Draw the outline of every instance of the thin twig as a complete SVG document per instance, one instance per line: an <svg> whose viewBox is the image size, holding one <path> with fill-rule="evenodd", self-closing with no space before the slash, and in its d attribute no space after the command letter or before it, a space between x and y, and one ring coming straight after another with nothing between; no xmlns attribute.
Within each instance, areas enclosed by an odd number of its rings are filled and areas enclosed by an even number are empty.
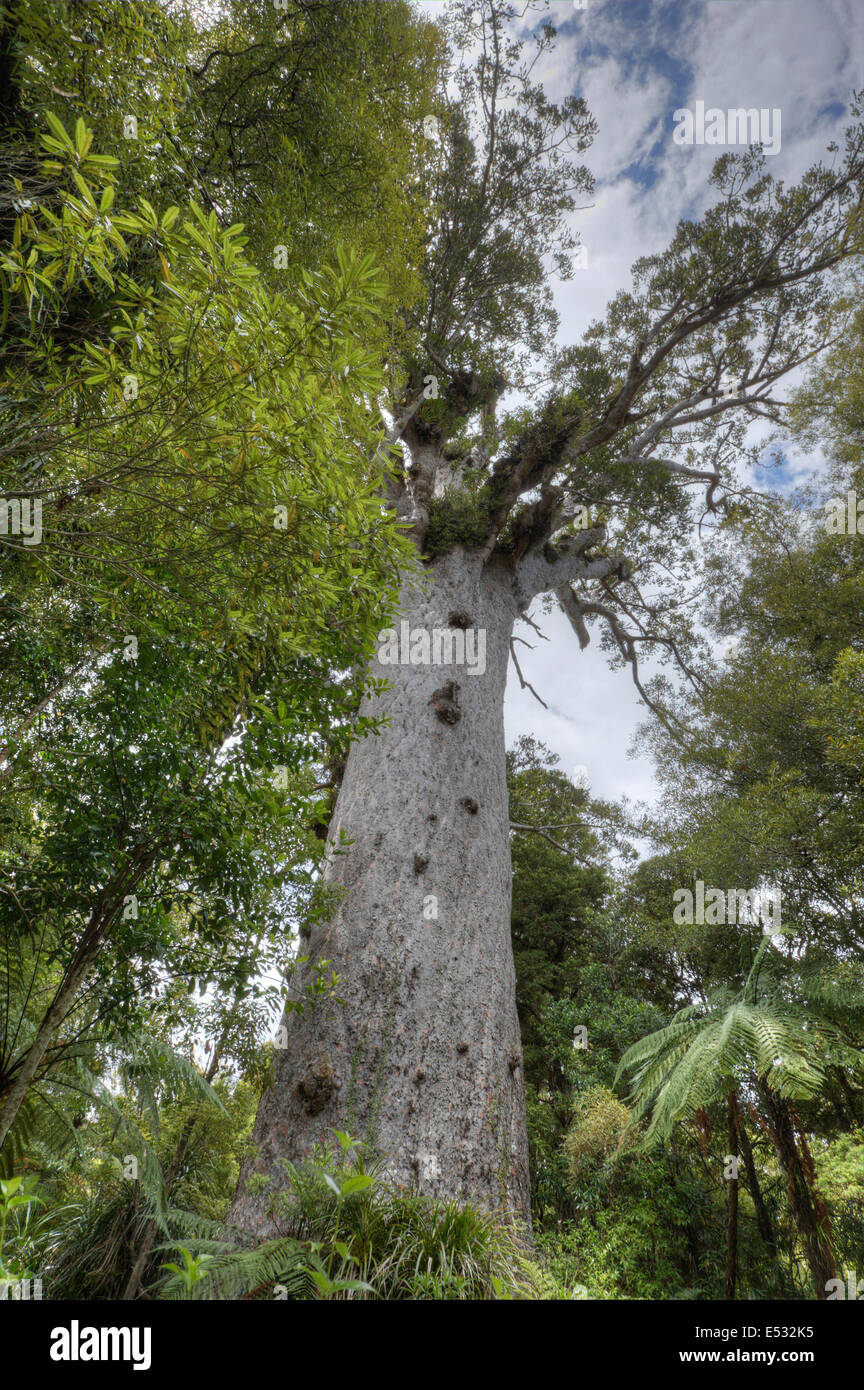
<svg viewBox="0 0 864 1390"><path fill-rule="evenodd" d="M531 684L524 679L515 651L513 638L510 639L510 650L521 685L523 689L528 688L545 710L548 706L537 693Z"/></svg>

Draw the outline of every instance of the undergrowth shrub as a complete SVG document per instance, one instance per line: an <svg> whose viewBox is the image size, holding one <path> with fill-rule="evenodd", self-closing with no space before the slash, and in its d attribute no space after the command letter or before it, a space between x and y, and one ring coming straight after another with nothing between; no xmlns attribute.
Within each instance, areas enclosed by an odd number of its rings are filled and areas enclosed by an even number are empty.
<svg viewBox="0 0 864 1390"><path fill-rule="evenodd" d="M340 1133L340 1153L319 1151L312 1160L301 1164L283 1163L288 1181L271 1206L279 1236L249 1249L223 1242L194 1242L194 1249L209 1256L205 1275L188 1290L178 1272L165 1280L162 1291L164 1297L237 1298L435 1300L521 1299L539 1297L537 1269L530 1261L526 1236L501 1216L455 1200L436 1199L391 1185L380 1163L365 1163L356 1143Z"/></svg>

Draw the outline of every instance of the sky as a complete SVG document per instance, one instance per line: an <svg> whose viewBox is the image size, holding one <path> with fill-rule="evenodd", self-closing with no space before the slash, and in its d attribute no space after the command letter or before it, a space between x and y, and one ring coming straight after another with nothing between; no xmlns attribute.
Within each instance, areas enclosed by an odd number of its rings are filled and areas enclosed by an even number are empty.
<svg viewBox="0 0 864 1390"><path fill-rule="evenodd" d="M864 3L860 0L590 0L583 11L568 0L550 0L548 16L560 33L541 74L549 99L559 100L570 93L584 97L600 128L585 159L597 180L591 209L574 215L574 225L587 249L588 267L555 288L563 343L575 342L618 290L630 284L630 266L640 256L664 249L681 217L699 217L712 200L707 176L722 147L674 144L674 111L703 100L707 107L781 109L780 150L766 161L771 175L791 182L824 154L831 140L842 141L851 90L864 84ZM508 747L521 733L535 736L559 756L565 773L584 766L594 797L652 802L657 791L649 758L628 756L633 734L646 715L627 670L612 671L595 643L582 653L565 617L558 612L537 617L548 643L524 625L516 629L535 649L517 648L523 673L550 708L545 711L512 670L504 708ZM804 456L791 456L782 481L788 487L819 463Z"/></svg>

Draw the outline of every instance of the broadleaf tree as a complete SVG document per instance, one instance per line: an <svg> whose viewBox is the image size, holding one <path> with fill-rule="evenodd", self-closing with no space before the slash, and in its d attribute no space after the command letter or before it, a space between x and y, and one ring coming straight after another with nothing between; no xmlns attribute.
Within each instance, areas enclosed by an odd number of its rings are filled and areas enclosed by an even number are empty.
<svg viewBox="0 0 864 1390"><path fill-rule="evenodd" d="M0 12L0 60L10 83L2 140L0 412L4 427L0 541L0 917L4 941L0 1049L0 1143L36 1088L49 1098L78 1047L121 1040L137 995L164 1005L200 975L222 990L270 995L260 976L290 969L296 896L309 881L308 819L319 799L314 784L324 742L353 715L358 690L348 674L370 646L406 545L380 505L376 426L367 405L382 392L391 307L381 268L358 241L380 218L382 198L352 201L340 228L331 200L319 223L319 258L292 246L321 170L279 188L248 235L232 216L249 190L247 176L215 158L206 175L187 178L177 148L195 165L195 147L177 133L190 125L201 142L238 114L223 92L217 110L197 83L217 70L228 20L198 29L155 2L52 6L33 0ZM379 123L353 143L379 164L423 84L422 74L392 88L390 38L423 44L406 5L391 11L380 40L371 7L355 34L347 5L336 6L349 31L344 66L324 63L318 35L304 93L348 108L362 68L365 99L380 100ZM269 13L264 38L272 62L311 61L309 27L321 5ZM383 198L410 245L414 203ZM124 113L143 109L153 117L124 142ZM300 170L312 123L306 119L291 145ZM267 240L270 223L292 247L283 264ZM249 1050L241 1037L225 1050L242 1066ZM329 166L336 154L316 137L316 156ZM368 47L350 50L361 31Z"/></svg>

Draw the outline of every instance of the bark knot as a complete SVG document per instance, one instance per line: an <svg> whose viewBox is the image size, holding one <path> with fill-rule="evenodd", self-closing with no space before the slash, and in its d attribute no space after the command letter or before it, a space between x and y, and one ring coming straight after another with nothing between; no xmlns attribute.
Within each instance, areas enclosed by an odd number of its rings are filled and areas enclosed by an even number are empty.
<svg viewBox="0 0 864 1390"><path fill-rule="evenodd" d="M470 615L462 611L454 611L449 613L448 618L448 625L452 628L466 630L472 627L472 620Z"/></svg>
<svg viewBox="0 0 864 1390"><path fill-rule="evenodd" d="M318 1114L326 1105L335 1088L334 1075L332 1065L325 1059L318 1059L309 1066L300 1081L297 1088L304 1109L311 1115Z"/></svg>
<svg viewBox="0 0 864 1390"><path fill-rule="evenodd" d="M451 680L434 692L429 702L430 706L435 709L438 718L443 722L452 726L459 722L462 716L458 700L459 686L457 682Z"/></svg>
<svg viewBox="0 0 864 1390"><path fill-rule="evenodd" d="M414 872L419 875L425 872L429 863L429 857L419 853L414 853Z"/></svg>
<svg viewBox="0 0 864 1390"><path fill-rule="evenodd" d="M479 804L472 797L465 797L461 799L460 804L469 814L476 815L479 810Z"/></svg>

